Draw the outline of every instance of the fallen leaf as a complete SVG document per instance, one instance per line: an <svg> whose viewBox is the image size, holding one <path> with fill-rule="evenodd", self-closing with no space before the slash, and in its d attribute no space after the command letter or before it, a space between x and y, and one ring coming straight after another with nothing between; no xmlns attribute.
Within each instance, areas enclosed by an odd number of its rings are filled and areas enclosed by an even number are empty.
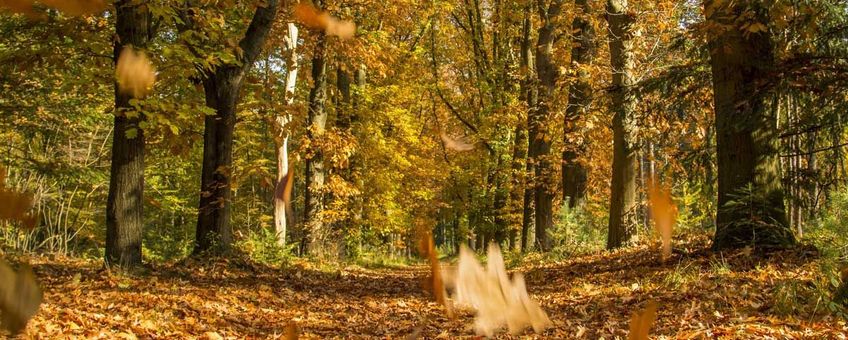
<svg viewBox="0 0 848 340"><path fill-rule="evenodd" d="M121 93L129 94L136 98L140 98L144 96L152 90L156 77L155 70L152 64L143 51L135 51L132 47L128 46L121 51L116 68L116 76L119 87Z"/></svg>
<svg viewBox="0 0 848 340"><path fill-rule="evenodd" d="M294 5L293 13L295 18L307 27L319 29L323 29L327 35L337 36L341 39L350 39L355 35L356 29L356 25L352 21L340 20L332 16L328 13L320 10L309 4L302 2Z"/></svg>
<svg viewBox="0 0 848 340"><path fill-rule="evenodd" d="M5 261L0 260L0 322L7 330L13 334L18 334L25 329L28 322L37 312L41 303L43 295L39 287L34 274L29 266L23 264L17 274Z"/></svg>
<svg viewBox="0 0 848 340"><path fill-rule="evenodd" d="M657 305L655 301L651 300L648 303L645 309L639 312L634 313L630 322L630 331L628 335L628 340L647 340L650 329L656 317Z"/></svg>

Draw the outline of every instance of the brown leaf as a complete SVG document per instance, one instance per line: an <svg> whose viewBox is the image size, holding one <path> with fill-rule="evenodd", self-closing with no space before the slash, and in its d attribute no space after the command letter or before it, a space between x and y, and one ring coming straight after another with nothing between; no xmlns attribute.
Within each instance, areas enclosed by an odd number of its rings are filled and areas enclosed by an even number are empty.
<svg viewBox="0 0 848 340"><path fill-rule="evenodd" d="M664 188L655 180L651 180L649 184L649 199L651 207L651 213L654 220L656 228L662 239L662 255L663 261L667 260L671 255L671 239L677 216L677 207L673 201L669 190Z"/></svg>
<svg viewBox="0 0 848 340"><path fill-rule="evenodd" d="M144 96L152 90L156 77L155 70L152 64L145 54L140 51L135 51L132 47L128 46L121 51L116 68L116 76L119 87L121 93L129 94L136 98L140 98Z"/></svg>
<svg viewBox="0 0 848 340"><path fill-rule="evenodd" d="M13 334L17 334L24 330L28 322L35 314L38 310L43 297L42 292L30 267L26 265L22 265L18 273L14 272L5 261L0 260L0 321L4 327Z"/></svg>
<svg viewBox="0 0 848 340"><path fill-rule="evenodd" d="M647 340L650 329L656 317L657 305L655 301L651 300L648 303L645 309L639 312L634 313L630 322L630 331L628 337L631 340Z"/></svg>
<svg viewBox="0 0 848 340"><path fill-rule="evenodd" d="M300 331L300 329L298 325L295 321L290 321L287 325L285 329L285 339L288 340L295 340L299 339Z"/></svg>
<svg viewBox="0 0 848 340"><path fill-rule="evenodd" d="M422 226L420 233L420 238L419 249L422 255L427 257L431 271L430 282L428 282L428 286L432 289L433 294L437 301L445 307L447 315L452 318L453 316L453 309L446 297L446 292L443 279L437 250L435 248L434 240L431 232Z"/></svg>
<svg viewBox="0 0 848 340"><path fill-rule="evenodd" d="M34 228L37 222L36 215L29 213L33 206L34 197L30 194L18 193L5 188L5 180L6 172L4 168L0 165L0 220L7 220L18 221L25 227L30 228Z"/></svg>
<svg viewBox="0 0 848 340"><path fill-rule="evenodd" d="M106 9L107 5L106 0L39 0L43 3L48 6L56 9L70 15L77 16L100 13Z"/></svg>
<svg viewBox="0 0 848 340"><path fill-rule="evenodd" d="M36 15L33 7L33 1L27 0L0 0L0 8L5 9L14 13L24 14L30 17Z"/></svg>
<svg viewBox="0 0 848 340"><path fill-rule="evenodd" d="M356 30L356 25L352 21L340 20L332 16L328 13L320 10L309 4L302 2L295 5L293 11L294 17L303 24L308 27L318 29L323 29L327 35L332 35L337 36L341 39L348 39L354 37Z"/></svg>

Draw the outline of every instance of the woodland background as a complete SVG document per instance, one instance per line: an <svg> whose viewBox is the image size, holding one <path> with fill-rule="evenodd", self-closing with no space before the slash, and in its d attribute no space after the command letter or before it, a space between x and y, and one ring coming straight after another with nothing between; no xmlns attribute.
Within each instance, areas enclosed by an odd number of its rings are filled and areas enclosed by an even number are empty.
<svg viewBox="0 0 848 340"><path fill-rule="evenodd" d="M490 242L500 244L511 266L530 261L571 261L585 254L611 254L603 250L669 244L677 255L691 243L763 256L802 245L818 249L811 279L826 311L842 316L840 270L848 257L844 216L848 211L845 156L848 61L848 3L841 0L607 0L540 0L316 1L298 4L288 1L124 0L112 2L3 1L0 21L0 162L8 172L4 185L16 191L33 193L33 225L10 220L0 222L0 248L10 254L49 254L102 260L119 267L199 261L243 255L255 262L280 268L301 260L319 264L402 265L419 261L421 233L431 234L440 255L456 256L462 243L481 253ZM155 69L156 85L128 93L114 67L127 46L144 53ZM650 198L652 192L670 197L665 206Z"/></svg>

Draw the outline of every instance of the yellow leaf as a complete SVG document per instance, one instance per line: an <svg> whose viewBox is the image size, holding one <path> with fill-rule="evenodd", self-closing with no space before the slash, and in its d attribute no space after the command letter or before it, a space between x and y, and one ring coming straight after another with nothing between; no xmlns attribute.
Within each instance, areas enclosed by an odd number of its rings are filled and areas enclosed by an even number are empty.
<svg viewBox="0 0 848 340"><path fill-rule="evenodd" d="M119 57L116 69L116 76L120 92L125 94L129 94L136 98L140 98L144 96L152 90L156 77L155 70L151 62L143 52L136 52L133 48L128 46L123 49Z"/></svg>

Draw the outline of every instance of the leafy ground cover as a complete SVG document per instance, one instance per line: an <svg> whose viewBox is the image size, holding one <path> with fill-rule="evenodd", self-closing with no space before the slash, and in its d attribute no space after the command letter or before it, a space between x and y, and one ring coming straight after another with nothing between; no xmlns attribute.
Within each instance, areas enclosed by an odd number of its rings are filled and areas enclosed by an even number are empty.
<svg viewBox="0 0 848 340"><path fill-rule="evenodd" d="M318 270L306 263L295 263L283 268L272 268L237 260L202 263L189 260L174 264L151 267L146 273L130 276L113 274L103 269L101 261L46 257L29 259L44 290L44 304L28 326L25 337L37 338L84 337L101 338L285 338L293 334L295 324L301 338L441 338L474 337L471 327L473 315L466 311L451 320L421 285L429 269L424 265L401 268L370 269L354 266L333 270ZM517 336L536 338L626 338L631 315L655 300L658 306L657 319L650 332L653 338L844 338L848 330L845 321L829 313L818 286L819 253L814 249L805 247L759 257L746 250L721 253L709 252L706 237L679 240L670 259L663 262L656 246L641 246L610 253L592 254L557 262L537 261L515 267L526 274L528 291L539 301L555 325L542 334L524 333ZM501 333L502 338L517 337Z"/></svg>

